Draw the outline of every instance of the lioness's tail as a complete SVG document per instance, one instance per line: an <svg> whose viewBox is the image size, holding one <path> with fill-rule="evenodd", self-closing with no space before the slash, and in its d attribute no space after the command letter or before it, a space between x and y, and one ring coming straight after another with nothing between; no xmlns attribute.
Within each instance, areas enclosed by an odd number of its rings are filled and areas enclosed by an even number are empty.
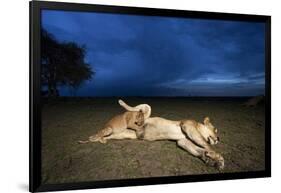
<svg viewBox="0 0 281 193"><path fill-rule="evenodd" d="M124 100L119 99L118 102L120 105L121 106L124 108L128 111L139 111L141 110L144 114L145 119L149 118L151 114L151 107L147 104L141 104L134 107L130 106L123 101Z"/></svg>

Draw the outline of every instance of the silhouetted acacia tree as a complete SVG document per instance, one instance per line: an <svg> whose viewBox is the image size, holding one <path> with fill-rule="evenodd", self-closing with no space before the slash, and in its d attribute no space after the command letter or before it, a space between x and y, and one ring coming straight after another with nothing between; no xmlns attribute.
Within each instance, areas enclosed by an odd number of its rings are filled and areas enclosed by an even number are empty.
<svg viewBox="0 0 281 193"><path fill-rule="evenodd" d="M42 29L41 48L41 81L42 85L46 86L47 90L48 96L59 96L58 86L66 85L70 87L74 94L84 81L90 80L94 73L89 64L84 61L86 51L85 47L79 45L73 42L67 42L61 43L56 40L53 35L46 31L47 30Z"/></svg>

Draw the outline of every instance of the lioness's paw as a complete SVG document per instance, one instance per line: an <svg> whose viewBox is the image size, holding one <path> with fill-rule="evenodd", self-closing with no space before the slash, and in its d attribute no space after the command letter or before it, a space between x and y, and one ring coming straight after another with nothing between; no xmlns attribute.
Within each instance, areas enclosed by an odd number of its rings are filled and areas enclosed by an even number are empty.
<svg viewBox="0 0 281 193"><path fill-rule="evenodd" d="M224 164L224 159L220 154L219 157L217 161L215 167L216 165L216 168L220 169L218 170L223 170L225 165Z"/></svg>
<svg viewBox="0 0 281 193"><path fill-rule="evenodd" d="M211 166L213 166L219 169L220 170L224 169L224 158L219 154L213 151L206 151L204 155L205 159L205 163Z"/></svg>
<svg viewBox="0 0 281 193"><path fill-rule="evenodd" d="M207 165L214 166L215 165L215 161L211 153L207 151L202 155L202 159Z"/></svg>

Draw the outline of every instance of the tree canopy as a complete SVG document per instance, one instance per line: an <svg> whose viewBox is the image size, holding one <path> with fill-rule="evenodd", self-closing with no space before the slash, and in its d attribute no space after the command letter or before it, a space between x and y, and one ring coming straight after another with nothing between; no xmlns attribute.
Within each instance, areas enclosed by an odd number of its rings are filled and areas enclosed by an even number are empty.
<svg viewBox="0 0 281 193"><path fill-rule="evenodd" d="M76 91L86 80L90 80L94 74L94 72L89 64L85 62L86 49L83 45L79 45L74 42L58 42L53 35L48 32L44 29L42 29L41 38L41 81L42 85L47 87L47 92L48 96L59 96L58 86L68 86L72 91L73 96Z"/></svg>

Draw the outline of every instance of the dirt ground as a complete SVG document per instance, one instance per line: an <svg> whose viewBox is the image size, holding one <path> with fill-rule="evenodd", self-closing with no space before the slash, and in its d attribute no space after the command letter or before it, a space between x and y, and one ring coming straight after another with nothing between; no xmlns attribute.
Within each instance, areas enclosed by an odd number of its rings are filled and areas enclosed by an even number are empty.
<svg viewBox="0 0 281 193"><path fill-rule="evenodd" d="M95 143L78 145L77 141L85 139L94 134L112 117L125 111L118 105L117 99L113 99L91 98L93 99L65 100L49 102L44 105L42 115L42 180L44 184L93 181L115 179L127 179L145 177L167 176L197 174L214 173L220 172L214 168L206 165L200 160L192 156L187 152L177 146L175 142L171 141L159 141L151 142L139 140L111 140L106 144ZM149 103L152 107L152 116L160 116L168 119L175 120L187 118L196 120L202 122L205 116L209 116L213 124L219 131L221 143L213 147L224 156L225 162L225 168L222 172L228 172L253 171L264 170L265 157L264 138L264 130L265 126L264 115L264 106L260 105L256 107L242 107L242 101L237 100L231 101L222 101L192 100L184 98L157 99L149 98L129 98L124 100L131 105L135 105L143 103Z"/></svg>

